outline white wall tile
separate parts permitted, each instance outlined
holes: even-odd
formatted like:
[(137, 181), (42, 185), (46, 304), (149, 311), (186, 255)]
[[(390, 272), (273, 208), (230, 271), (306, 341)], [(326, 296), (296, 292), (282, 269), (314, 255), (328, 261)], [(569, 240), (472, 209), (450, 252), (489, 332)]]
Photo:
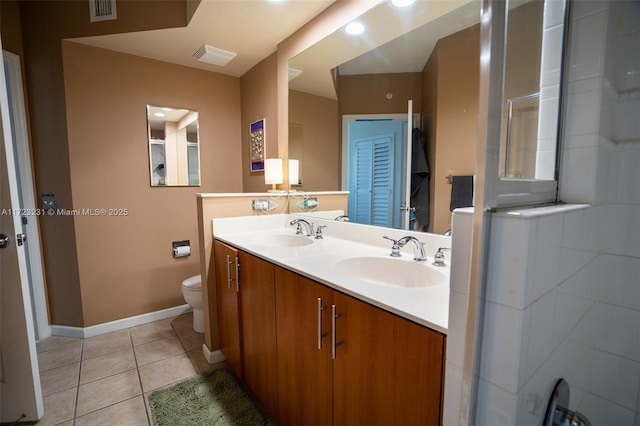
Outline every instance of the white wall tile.
[(556, 349), (556, 343), (554, 337), (554, 320), (556, 300), (555, 292), (550, 292), (535, 302), (531, 308), (531, 322), (529, 335), (526, 376), (530, 377), (536, 370), (540, 368), (548, 357)]
[(584, 16), (572, 21), (572, 34), (570, 50), (569, 49), (571, 65), (569, 79), (573, 81), (602, 75), (604, 66), (604, 48), (606, 37), (606, 31), (607, 27), (606, 23), (607, 15), (606, 11), (596, 13)]
[(445, 389), (443, 416), (443, 425), (448, 426), (459, 426), (459, 420), (462, 384), (462, 368), (456, 365), (447, 362), (446, 368)]
[(487, 299), (520, 309), (524, 307), (526, 281), (528, 276), (527, 265), (531, 264), (530, 259), (532, 255), (532, 247), (535, 240), (534, 233), (536, 220), (529, 220), (504, 217), (493, 217), (492, 222), (490, 239), (492, 248), (489, 255), (487, 288), (486, 295)]
[(523, 328), (525, 312), (501, 305), (488, 302), (485, 306), (483, 329), (483, 344), (480, 362), (480, 377), (488, 380), (506, 390), (516, 394), (518, 389), (521, 357), (526, 351), (528, 343), (527, 330)]
[(565, 202), (570, 203), (593, 203), (595, 196), (595, 184), (598, 150), (597, 148), (579, 148), (575, 149), (564, 149), (563, 152), (559, 185), (560, 199)]
[(606, 252), (613, 254), (617, 254), (636, 257), (640, 257), (640, 226), (638, 226), (640, 215), (640, 205), (612, 204), (607, 206), (606, 225)]
[(640, 204), (640, 166), (640, 144), (621, 144), (613, 150), (610, 155), (609, 180), (607, 182), (610, 194), (609, 201), (616, 203), (627, 203)]
[(557, 26), (543, 30), (542, 41), (542, 50), (540, 77), (540, 87), (545, 87), (558, 84), (560, 80), (562, 62), (563, 30), (563, 26)]
[(606, 255), (602, 257), (602, 265), (601, 270), (604, 276), (600, 281), (598, 287), (598, 299), (604, 303), (636, 310), (640, 310), (640, 258)]
[(468, 295), (459, 293), (452, 291), (449, 296), (449, 311), (448, 330), (446, 354), (447, 361), (460, 367), (464, 366), (464, 360), (466, 336), (466, 326), (468, 303)]
[(554, 345), (560, 345), (570, 334), (570, 333), (583, 318), (588, 311), (593, 306), (594, 301), (590, 299), (567, 293), (560, 291), (554, 293), (555, 300), (553, 323)]
[(602, 315), (601, 319), (600, 332), (594, 346), (601, 350), (640, 362), (640, 311), (623, 308), (605, 304), (601, 304)]
[(561, 25), (564, 23), (565, 7), (566, 2), (563, 0), (546, 0), (545, 3), (543, 15), (543, 28), (546, 29)]
[(456, 266), (450, 269), (450, 289), (459, 293), (469, 294), (469, 290), (471, 261), (471, 248), (472, 242), (473, 214), (454, 212), (452, 216), (451, 264)]
[[(597, 134), (599, 130), (601, 107), (602, 89), (600, 80), (600, 86), (594, 90), (576, 92), (571, 94), (567, 101), (568, 107), (565, 113), (566, 118), (565, 128), (566, 134), (570, 136), (581, 135)], [(580, 90), (586, 81), (591, 82), (593, 79), (580, 82), (582, 84), (571, 84), (570, 89)]]
[(485, 380), (480, 379), (478, 386), (476, 424), (486, 426), (512, 426), (516, 424), (517, 399), (517, 395), (506, 391)]
[(572, 4), (572, 15), (573, 19), (577, 19), (600, 12), (607, 11), (609, 6), (607, 0), (575, 0)]
[(635, 411), (638, 398), (638, 388), (640, 384), (640, 363), (605, 352), (601, 351), (593, 351), (593, 355), (590, 360), (591, 364), (588, 368), (588, 373), (591, 377), (591, 384), (592, 394), (609, 401), (615, 401), (616, 404)]
[(601, 425), (633, 425), (635, 418), (635, 412), (593, 395), (588, 395), (576, 410), (584, 414), (594, 426)]

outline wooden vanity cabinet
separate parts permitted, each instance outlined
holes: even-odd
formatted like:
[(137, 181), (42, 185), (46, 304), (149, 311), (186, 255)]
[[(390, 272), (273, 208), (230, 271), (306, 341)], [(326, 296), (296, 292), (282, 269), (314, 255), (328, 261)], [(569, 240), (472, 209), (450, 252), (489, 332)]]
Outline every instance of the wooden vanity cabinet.
[(240, 379), (244, 381), (260, 400), (267, 411), (276, 418), (278, 413), (275, 319), (275, 310), (274, 265), (214, 239), (214, 253), (219, 334), (221, 349), (229, 365)]
[[(445, 339), (443, 335), (334, 290), (280, 267), (276, 267), (276, 315), (278, 346), (278, 374), (280, 406), (279, 422), (283, 425), (441, 425), (441, 397), (443, 374)], [(335, 307), (335, 360), (333, 356), (333, 337), (332, 323), (333, 307)]]
[(275, 265), (242, 251), (238, 251), (239, 267), (240, 306), (244, 381), (259, 399), (273, 417), (278, 418), (278, 393), (276, 347), (276, 327), (274, 273)]
[(242, 351), (240, 315), (239, 288), (237, 281), (238, 250), (219, 241), (214, 239), (214, 252), (218, 329), (221, 350), (230, 366), (239, 378), (243, 379)]
[(333, 393), (334, 425), (441, 425), (441, 394), (443, 386), (445, 337), (441, 334), (334, 290), (333, 302), (336, 307), (336, 355), (333, 365)]
[(333, 298), (333, 290), (283, 268), (277, 266), (275, 270), (276, 284), (276, 311), (278, 362), (278, 390), (280, 414), (279, 421), (281, 425), (331, 425), (333, 416), (333, 368), (331, 354), (331, 306)]
[[(442, 398), (446, 336), (246, 253), (214, 241), (220, 339), (223, 352), (229, 363), (281, 425), (338, 426), (361, 425), (407, 425), (436, 426), (442, 424)], [(235, 275), (235, 255), (238, 260), (238, 275)]]

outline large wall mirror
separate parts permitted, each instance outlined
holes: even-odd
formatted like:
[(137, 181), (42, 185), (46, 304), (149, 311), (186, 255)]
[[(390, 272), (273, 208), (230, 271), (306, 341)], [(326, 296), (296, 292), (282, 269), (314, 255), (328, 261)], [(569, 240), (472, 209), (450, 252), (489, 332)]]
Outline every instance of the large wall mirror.
[(148, 139), (150, 177), (151, 186), (157, 187), (166, 186), (200, 186), (199, 140), (198, 123), (198, 112), (187, 109), (147, 105)]
[[(362, 161), (354, 161), (349, 147), (366, 139), (376, 140), (389, 135), (386, 144), (393, 146), (393, 159), (384, 166), (392, 169), (383, 177), (393, 183), (384, 187), (386, 203), (392, 210), (387, 226), (404, 227), (417, 225), (416, 229), (439, 233), (447, 232), (451, 225), (452, 194), (456, 177), (471, 179), (475, 172), (480, 52), (480, 1), (418, 1), (405, 8), (394, 7), (390, 2), (383, 2), (359, 18), (365, 29), (364, 34), (350, 35), (342, 28), (290, 60), (289, 122), (297, 125), (302, 131), (304, 142), (302, 154), (308, 171), (314, 168), (319, 149), (332, 154), (322, 156), (323, 182), (314, 185), (315, 173), (307, 173), (302, 190), (349, 190), (352, 198), (360, 190), (374, 194), (378, 189), (370, 178), (375, 178), (377, 165), (357, 170), (354, 165), (362, 165)], [(508, 45), (506, 112), (508, 103), (513, 106), (507, 144), (506, 114), (504, 147), (511, 151), (502, 154), (503, 176), (523, 176), (535, 169), (531, 157), (535, 160), (539, 137), (532, 130), (538, 128), (538, 108), (541, 78), (541, 61), (544, 1), (510, 1)], [(422, 208), (421, 220), (403, 224), (393, 218), (401, 214), (408, 205)], [(391, 195), (387, 192), (413, 192), (422, 185), (422, 200)], [(373, 221), (374, 212), (363, 219), (354, 216), (350, 206), (349, 214), (354, 222), (380, 224)], [(354, 189), (352, 183), (364, 169), (367, 176), (362, 180), (364, 187)], [(417, 127), (424, 140), (418, 143), (411, 133)], [(425, 155), (429, 169), (420, 161), (416, 162), (416, 155)], [(561, 49), (556, 49), (554, 63), (560, 64)], [(408, 117), (408, 100), (412, 100), (413, 117)], [(375, 196), (363, 200), (375, 208)], [(545, 146), (555, 146), (555, 140), (545, 140)]]

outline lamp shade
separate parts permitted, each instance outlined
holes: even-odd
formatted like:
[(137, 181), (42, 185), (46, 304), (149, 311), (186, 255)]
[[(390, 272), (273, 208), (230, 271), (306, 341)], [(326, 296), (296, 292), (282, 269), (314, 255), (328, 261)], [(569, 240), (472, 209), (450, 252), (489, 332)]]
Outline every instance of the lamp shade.
[(278, 158), (265, 159), (264, 170), (265, 184), (269, 184), (274, 185), (283, 183), (283, 176), (282, 159)]
[(289, 183), (291, 185), (298, 185), (299, 183), (299, 161), (295, 159), (289, 159), (288, 161)]

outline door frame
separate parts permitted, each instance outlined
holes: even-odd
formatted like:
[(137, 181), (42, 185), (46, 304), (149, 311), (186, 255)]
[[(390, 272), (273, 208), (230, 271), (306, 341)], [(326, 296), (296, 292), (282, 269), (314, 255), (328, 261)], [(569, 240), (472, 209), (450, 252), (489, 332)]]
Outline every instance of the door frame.
[[(19, 191), (21, 192), (23, 204), (20, 208), (35, 212), (38, 207), (36, 200), (26, 115), (26, 109), (23, 88), (21, 60), (18, 55), (2, 50), (3, 58), (3, 65), (6, 61), (6, 70), (11, 84), (7, 87), (13, 112), (16, 150), (15, 154), (19, 167)], [(39, 220), (37, 215), (28, 216), (28, 222), (26, 226), (28, 258), (29, 277), (33, 308), (36, 339), (41, 340), (50, 336), (52, 332), (49, 320), (41, 248), (39, 224)]]

